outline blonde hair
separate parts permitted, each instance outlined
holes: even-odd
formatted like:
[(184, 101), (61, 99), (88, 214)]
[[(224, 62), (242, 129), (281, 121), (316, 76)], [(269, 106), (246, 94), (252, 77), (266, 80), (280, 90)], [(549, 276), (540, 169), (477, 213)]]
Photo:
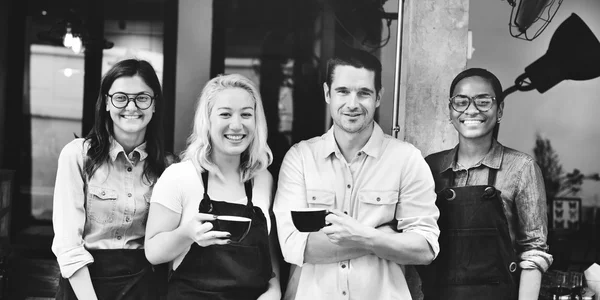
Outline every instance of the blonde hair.
[(219, 93), (227, 89), (238, 88), (245, 90), (251, 97), (254, 101), (255, 107), (255, 121), (256, 127), (254, 136), (248, 147), (241, 155), (241, 159), (239, 169), (241, 182), (244, 182), (254, 177), (254, 175), (268, 167), (272, 162), (272, 153), (267, 143), (268, 132), (266, 119), (262, 102), (259, 92), (252, 81), (245, 77), (239, 74), (232, 74), (230, 75), (220, 75), (210, 80), (203, 89), (196, 107), (192, 134), (187, 138), (187, 148), (181, 153), (182, 161), (191, 160), (197, 169), (220, 174), (218, 166), (211, 160), (212, 142), (210, 138), (210, 115), (214, 105), (214, 100)]

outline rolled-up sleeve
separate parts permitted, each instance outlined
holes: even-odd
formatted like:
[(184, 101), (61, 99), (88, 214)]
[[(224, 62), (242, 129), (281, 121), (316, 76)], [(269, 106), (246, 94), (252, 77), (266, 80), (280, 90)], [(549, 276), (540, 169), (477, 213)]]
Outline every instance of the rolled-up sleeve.
[(277, 228), (278, 237), (283, 256), (286, 262), (300, 266), (304, 264), (304, 253), (306, 246), (308, 237), (308, 233), (299, 232), (295, 227), (292, 221), (290, 212), (292, 208), (304, 207), (308, 207), (306, 199), (306, 193), (302, 162), (302, 158), (298, 149), (299, 145), (294, 145), (287, 153), (284, 159), (280, 170), (277, 190), (274, 202), (273, 210), (275, 215)]
[(529, 158), (524, 165), (519, 177), (519, 183), (515, 201), (518, 218), (518, 228), (516, 234), (515, 240), (520, 261), (520, 267), (523, 269), (537, 269), (544, 273), (548, 269), (553, 260), (552, 255), (548, 254), (547, 235), (547, 214), (545, 190), (541, 171), (533, 159)]
[(92, 255), (84, 248), (83, 233), (86, 218), (84, 205), (85, 201), (84, 189), (83, 158), (83, 139), (76, 139), (65, 146), (61, 152), (58, 161), (58, 167), (54, 191), (53, 206), (53, 227), (55, 235), (52, 246), (52, 251), (56, 255), (62, 276), (65, 278), (71, 277), (75, 272), (93, 261)]
[(396, 210), (396, 218), (398, 222), (397, 228), (403, 232), (411, 232), (416, 233), (424, 237), (430, 246), (435, 258), (439, 252), (439, 244), (438, 240), (440, 232), (437, 222), (440, 212), (435, 204), (436, 198), (434, 181), (429, 167), (420, 153), (420, 151), (415, 148), (410, 154), (410, 158), (406, 159), (406, 166), (402, 168), (402, 174), (399, 199)]

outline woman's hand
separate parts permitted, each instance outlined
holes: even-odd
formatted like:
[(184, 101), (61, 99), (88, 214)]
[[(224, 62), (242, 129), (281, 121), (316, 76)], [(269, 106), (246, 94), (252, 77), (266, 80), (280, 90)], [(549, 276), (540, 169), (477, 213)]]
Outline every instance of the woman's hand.
[(216, 219), (216, 215), (200, 213), (195, 215), (193, 219), (187, 222), (184, 226), (186, 227), (185, 231), (187, 236), (200, 246), (205, 247), (216, 244), (221, 245), (228, 244), (229, 242), (230, 233), (221, 231), (212, 231), (213, 225), (210, 221), (214, 221)]

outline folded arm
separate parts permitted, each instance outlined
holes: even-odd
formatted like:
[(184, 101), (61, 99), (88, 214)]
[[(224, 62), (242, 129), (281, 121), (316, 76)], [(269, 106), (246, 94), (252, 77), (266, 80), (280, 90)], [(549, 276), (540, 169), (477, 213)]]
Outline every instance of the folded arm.
[(308, 207), (306, 196), (306, 189), (303, 164), (301, 155), (297, 145), (289, 150), (284, 159), (280, 171), (278, 185), (273, 209), (276, 217), (279, 241), (284, 257), (287, 262), (301, 266), (305, 263), (331, 263), (359, 257), (370, 253), (360, 249), (333, 244), (327, 239), (326, 235), (321, 232), (315, 232), (311, 233), (299, 232), (295, 227), (292, 221), (290, 211), (295, 208), (303, 208)]

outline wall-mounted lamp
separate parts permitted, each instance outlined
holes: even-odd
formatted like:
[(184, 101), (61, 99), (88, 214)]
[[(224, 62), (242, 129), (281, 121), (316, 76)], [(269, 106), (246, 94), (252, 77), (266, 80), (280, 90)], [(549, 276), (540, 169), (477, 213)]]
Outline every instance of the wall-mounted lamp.
[[(540, 93), (544, 93), (548, 90), (564, 80), (576, 80), (580, 81), (593, 79), (600, 76), (600, 43), (590, 29), (579, 16), (573, 13), (557, 29), (552, 37), (547, 53), (525, 68), (525, 72), (517, 77), (515, 84), (503, 91), (503, 98), (517, 91), (529, 91), (535, 89)], [(494, 138), (498, 138), (499, 124), (495, 128), (493, 134)]]
[(527, 91), (535, 89), (542, 94), (563, 80), (589, 80), (600, 76), (600, 43), (590, 29), (579, 16), (573, 13), (558, 27), (553, 36), (550, 43), (546, 54), (525, 68), (525, 73), (521, 74), (515, 81), (515, 85), (506, 89), (503, 93), (505, 97), (510, 94), (516, 91)]

